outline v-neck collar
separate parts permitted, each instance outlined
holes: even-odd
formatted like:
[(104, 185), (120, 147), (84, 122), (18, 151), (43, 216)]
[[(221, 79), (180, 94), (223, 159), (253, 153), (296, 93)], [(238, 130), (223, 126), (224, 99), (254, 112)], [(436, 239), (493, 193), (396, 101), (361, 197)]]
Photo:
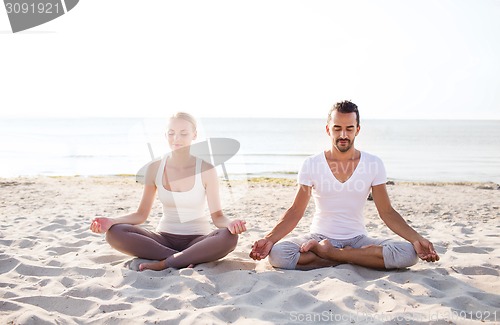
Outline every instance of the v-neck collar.
[(358, 163), (352, 174), (348, 177), (348, 179), (343, 182), (342, 182), (335, 176), (328, 163), (328, 161), (326, 157), (326, 153), (324, 150), (322, 155), (323, 159), (323, 160), (330, 174), (336, 182), (343, 185), (347, 183), (354, 177), (358, 170), (360, 165), (364, 159), (364, 155), (363, 155), (362, 151), (358, 151), (360, 152), (360, 158)]

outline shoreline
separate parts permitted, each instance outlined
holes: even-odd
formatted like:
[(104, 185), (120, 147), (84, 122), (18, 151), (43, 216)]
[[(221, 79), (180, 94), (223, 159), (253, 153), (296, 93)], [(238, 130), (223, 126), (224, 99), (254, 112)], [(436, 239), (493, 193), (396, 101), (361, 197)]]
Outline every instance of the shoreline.
[[(391, 186), (395, 185), (416, 186), (477, 186), (483, 189), (494, 190), (500, 190), (500, 184), (492, 181), (481, 182), (475, 181), (426, 181), (404, 180), (399, 180), (388, 178), (387, 185)], [(45, 178), (52, 179), (104, 179), (108, 178), (113, 179), (136, 179), (136, 174), (111, 174), (109, 175), (36, 175), (4, 177), (0, 177), (0, 182), (8, 182), (9, 180), (36, 179), (41, 179)], [(248, 175), (248, 178), (239, 178), (229, 179), (229, 182), (242, 183), (265, 183), (278, 184), (292, 186), (296, 186), (296, 177), (286, 177), (264, 176), (255, 175), (255, 176)], [(222, 183), (227, 182), (223, 177), (219, 176), (219, 178)]]

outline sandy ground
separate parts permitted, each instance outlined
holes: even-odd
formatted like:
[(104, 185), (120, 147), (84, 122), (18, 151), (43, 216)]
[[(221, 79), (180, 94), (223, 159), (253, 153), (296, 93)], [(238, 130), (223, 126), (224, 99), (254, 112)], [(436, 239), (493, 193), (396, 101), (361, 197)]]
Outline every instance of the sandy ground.
[[(251, 182), (233, 182), (231, 189), (223, 184), (224, 211), (228, 216), (247, 220), (249, 230), (241, 236), (236, 250), (220, 261), (198, 265), (193, 269), (136, 272), (139, 260), (114, 251), (105, 241), (103, 236), (88, 231), (90, 221), (95, 215), (116, 216), (135, 210), (143, 189), (132, 177), (38, 177), (0, 179), (0, 324), (224, 324), (228, 323), (247, 324), (343, 323), (348, 324), (489, 324), (500, 323), (500, 191), (497, 184), (421, 184), (399, 183), (388, 187), (393, 205), (414, 228), (433, 241), (441, 257), (439, 262), (431, 264), (422, 261), (409, 269), (396, 271), (378, 271), (350, 265), (307, 271), (288, 271), (273, 269), (266, 260), (257, 262), (248, 258), (252, 243), (270, 230), (291, 202), (296, 189), (292, 181), (263, 180)], [(373, 202), (367, 201), (365, 211), (367, 227), (371, 236), (394, 237), (378, 217)], [(306, 214), (293, 234), (307, 232), (314, 205), (311, 201)], [(162, 212), (158, 202), (144, 227), (154, 229)]]

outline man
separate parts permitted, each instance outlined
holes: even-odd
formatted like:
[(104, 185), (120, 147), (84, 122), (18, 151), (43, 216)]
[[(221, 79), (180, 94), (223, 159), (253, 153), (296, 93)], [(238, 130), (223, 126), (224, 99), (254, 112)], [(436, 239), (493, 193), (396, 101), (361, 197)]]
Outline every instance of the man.
[[(298, 189), (292, 206), (287, 210), (278, 223), (265, 237), (255, 242), (249, 256), (256, 260), (261, 260), (268, 256), (272, 266), (280, 268), (305, 270), (348, 263), (376, 269), (387, 269), (404, 268), (416, 264), (418, 257), (425, 261), (432, 262), (439, 260), (432, 243), (416, 232), (391, 205), (386, 188), (386, 175), (383, 163), (378, 157), (357, 150), (354, 145), (355, 139), (360, 130), (359, 113), (356, 105), (348, 100), (334, 104), (328, 115), (326, 131), (331, 140), (331, 148), (319, 154), (306, 159), (298, 175)], [(362, 211), (370, 190), (380, 217), (391, 230), (408, 242), (369, 238), (365, 229)], [(294, 229), (304, 214), (312, 194), (316, 207), (310, 230), (310, 234), (278, 242)]]

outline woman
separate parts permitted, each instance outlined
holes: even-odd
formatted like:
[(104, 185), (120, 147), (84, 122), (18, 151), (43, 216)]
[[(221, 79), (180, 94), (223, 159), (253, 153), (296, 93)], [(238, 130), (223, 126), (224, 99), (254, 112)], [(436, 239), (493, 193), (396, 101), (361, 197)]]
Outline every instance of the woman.
[[(90, 229), (97, 233), (106, 233), (106, 239), (111, 246), (125, 254), (160, 261), (140, 264), (139, 270), (151, 269), (160, 270), (170, 267), (175, 268), (192, 267), (197, 264), (217, 260), (227, 255), (236, 247), (238, 235), (246, 230), (245, 221), (239, 220), (231, 221), (224, 216), (221, 210), (217, 173), (213, 166), (190, 154), (190, 145), (197, 136), (195, 119), (188, 113), (177, 113), (169, 119), (167, 138), (172, 152), (159, 161), (154, 162), (147, 168), (143, 195), (137, 211), (121, 217), (113, 218), (98, 217), (93, 220)], [(150, 213), (157, 189), (159, 199), (163, 206), (163, 213), (155, 233), (136, 226), (146, 221)], [(207, 201), (212, 221), (218, 229), (211, 232), (208, 216), (204, 214), (205, 199)]]

